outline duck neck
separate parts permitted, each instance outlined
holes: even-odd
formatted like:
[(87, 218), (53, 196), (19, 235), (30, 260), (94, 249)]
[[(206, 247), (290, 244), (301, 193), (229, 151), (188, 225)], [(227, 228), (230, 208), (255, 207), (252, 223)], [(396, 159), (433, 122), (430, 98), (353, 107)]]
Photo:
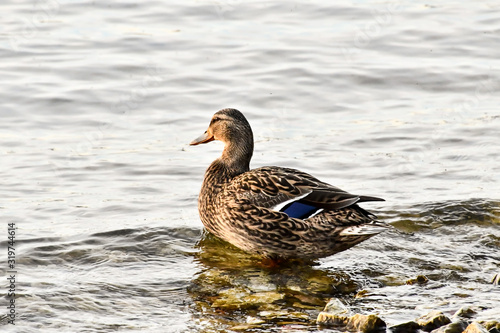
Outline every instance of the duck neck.
[(216, 194), (221, 190), (224, 185), (229, 182), (235, 177), (245, 172), (249, 171), (249, 165), (253, 152), (253, 141), (250, 141), (250, 145), (248, 143), (244, 146), (240, 146), (233, 144), (226, 145), (221, 157), (212, 162), (206, 172), (200, 196), (200, 202), (204, 202), (204, 200), (213, 200)]
[(208, 188), (212, 185), (211, 191), (217, 192), (224, 184), (229, 182), (235, 177), (250, 170), (250, 161), (252, 157), (254, 145), (253, 136), (250, 126), (246, 122), (246, 126), (242, 126), (233, 132), (227, 132), (223, 141), (225, 146), (221, 156), (213, 162), (207, 170), (204, 182), (204, 187)]
[(219, 160), (223, 163), (229, 174), (231, 178), (250, 170), (250, 161), (252, 157), (253, 153), (253, 138), (250, 134), (250, 137), (239, 140), (237, 142), (233, 142), (227, 143)]

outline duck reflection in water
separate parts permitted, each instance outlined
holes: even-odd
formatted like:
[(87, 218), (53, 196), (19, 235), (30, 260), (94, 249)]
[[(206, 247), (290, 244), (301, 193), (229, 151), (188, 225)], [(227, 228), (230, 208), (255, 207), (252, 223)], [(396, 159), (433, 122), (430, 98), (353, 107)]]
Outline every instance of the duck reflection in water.
[(223, 325), (234, 326), (246, 322), (248, 316), (258, 318), (266, 323), (286, 322), (304, 325), (313, 324), (318, 313), (332, 297), (351, 297), (360, 289), (360, 285), (343, 272), (335, 272), (312, 265), (310, 260), (294, 259), (283, 262), (279, 265), (267, 265), (261, 256), (248, 253), (206, 232), (196, 246), (198, 250), (194, 255), (200, 266), (199, 273), (192, 279), (188, 291), (196, 304), (194, 314), (200, 321), (210, 321), (210, 325)]

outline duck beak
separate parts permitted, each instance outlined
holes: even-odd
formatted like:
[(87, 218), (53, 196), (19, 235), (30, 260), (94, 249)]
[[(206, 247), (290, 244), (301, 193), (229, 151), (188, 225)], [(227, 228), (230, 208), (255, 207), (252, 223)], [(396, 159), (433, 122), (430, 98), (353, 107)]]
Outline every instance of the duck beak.
[(206, 132), (191, 142), (190, 145), (196, 145), (204, 143), (207, 143), (214, 140), (214, 139), (213, 135), (208, 134), (208, 131), (206, 131)]

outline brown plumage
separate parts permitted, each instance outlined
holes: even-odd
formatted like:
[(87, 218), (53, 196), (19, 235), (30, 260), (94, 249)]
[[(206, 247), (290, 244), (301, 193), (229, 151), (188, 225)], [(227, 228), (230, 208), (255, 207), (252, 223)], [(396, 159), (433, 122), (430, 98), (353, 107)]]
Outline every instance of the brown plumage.
[(313, 259), (328, 256), (347, 249), (387, 229), (388, 225), (374, 220), (375, 216), (358, 206), (357, 203), (367, 201), (384, 201), (380, 198), (350, 194), (338, 188), (323, 182), (308, 174), (294, 169), (271, 166), (250, 170), (249, 166), (253, 151), (253, 135), (250, 125), (242, 113), (234, 109), (224, 109), (215, 113), (206, 132), (190, 144), (195, 145), (216, 140), (224, 141), (225, 147), (221, 156), (212, 163), (206, 171), (198, 202), (200, 217), (207, 230), (217, 236), (246, 251), (273, 258), (296, 258)]

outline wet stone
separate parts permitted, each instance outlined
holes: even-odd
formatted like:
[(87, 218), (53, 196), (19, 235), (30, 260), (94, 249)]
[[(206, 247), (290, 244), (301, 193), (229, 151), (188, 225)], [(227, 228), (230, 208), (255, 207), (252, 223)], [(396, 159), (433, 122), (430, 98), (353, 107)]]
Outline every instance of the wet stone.
[(467, 322), (463, 321), (459, 320), (461, 321), (454, 322), (440, 327), (432, 331), (431, 333), (462, 333), (466, 328), (468, 324)]
[(344, 315), (332, 314), (324, 312), (320, 312), (317, 318), (317, 324), (320, 325), (338, 327), (343, 327), (347, 326), (349, 319), (349, 317)]
[(297, 299), (300, 302), (296, 302), (296, 306), (303, 309), (316, 309), (324, 304), (324, 300), (322, 298), (311, 295), (299, 293), (293, 293), (293, 297)]
[(463, 332), (464, 333), (489, 333), (487, 329), (479, 323), (475, 321), (476, 322), (473, 322), (469, 325), (467, 327)]
[(340, 300), (336, 298), (332, 298), (327, 304), (322, 312), (320, 312), (317, 318), (317, 324), (321, 325), (330, 326), (346, 326), (350, 315), (350, 311)]
[(407, 280), (406, 283), (408, 285), (409, 285), (420, 284), (418, 285), (426, 284), (429, 280), (426, 276), (422, 275), (418, 275), (416, 278)]
[(440, 327), (448, 324), (452, 321), (441, 312), (436, 310), (435, 310), (417, 319), (416, 321), (420, 326), (422, 330), (429, 332)]
[(336, 298), (332, 298), (326, 305), (323, 311), (329, 314), (348, 316), (350, 315), (350, 311), (342, 302), (342, 301)]
[(282, 294), (275, 292), (265, 292), (249, 293), (246, 289), (240, 288), (232, 288), (221, 291), (218, 298), (212, 303), (212, 307), (228, 310), (235, 310), (255, 308), (269, 308), (274, 302), (283, 298)]
[(458, 310), (452, 317), (453, 318), (465, 318), (469, 319), (474, 318), (477, 314), (477, 313), (476, 309), (466, 306), (468, 307), (463, 307)]
[(392, 333), (417, 333), (420, 329), (420, 325), (413, 321), (408, 322), (400, 324), (390, 327), (389, 330)]
[(369, 295), (369, 292), (366, 290), (362, 290), (358, 292), (357, 293), (355, 296), (355, 298), (361, 298), (365, 297)]
[(385, 331), (386, 323), (382, 319), (377, 316), (372, 314), (370, 315), (355, 314), (354, 316), (350, 317), (347, 325), (347, 329), (352, 330), (368, 333), (369, 332), (378, 332)]
[(279, 292), (270, 291), (268, 292), (262, 292), (254, 293), (243, 298), (245, 302), (252, 304), (270, 304), (276, 301), (280, 300), (284, 297), (283, 294), (277, 293)]
[(480, 321), (479, 323), (483, 326), (491, 333), (493, 333), (500, 332), (500, 322), (498, 321), (492, 320), (490, 321)]
[(315, 306), (304, 304), (299, 302), (295, 302), (291, 305), (295, 308), (305, 310), (316, 310), (317, 308), (317, 306)]
[(261, 311), (258, 315), (268, 320), (270, 320), (278, 318), (285, 318), (291, 320), (308, 320), (310, 316), (305, 313), (299, 312), (292, 312), (284, 310), (277, 310), (275, 311)]
[(386, 323), (382, 319), (377, 316), (372, 314), (368, 315), (358, 314), (351, 315), (349, 310), (339, 299), (332, 299), (325, 307), (324, 311), (319, 313), (317, 320), (317, 324), (326, 326), (341, 327), (351, 331), (364, 332), (364, 333), (385, 331), (386, 327)]

